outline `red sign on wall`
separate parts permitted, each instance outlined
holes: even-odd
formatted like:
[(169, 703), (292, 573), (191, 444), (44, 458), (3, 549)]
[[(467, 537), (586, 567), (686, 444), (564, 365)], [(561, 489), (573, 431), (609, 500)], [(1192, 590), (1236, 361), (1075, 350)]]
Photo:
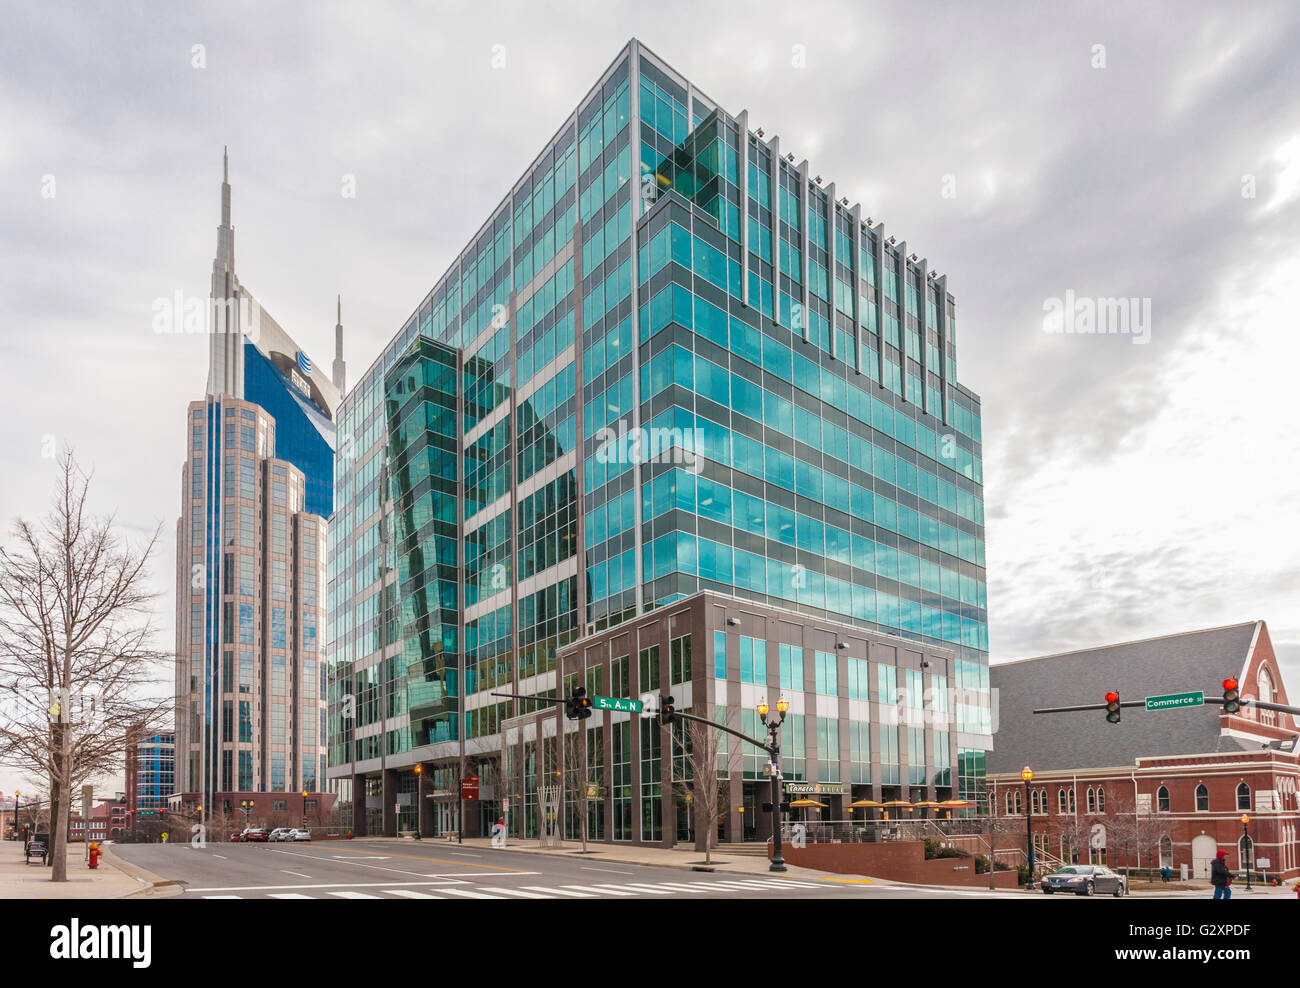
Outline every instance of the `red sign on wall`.
[(479, 778), (476, 776), (469, 776), (461, 779), (461, 800), (475, 800), (479, 799)]

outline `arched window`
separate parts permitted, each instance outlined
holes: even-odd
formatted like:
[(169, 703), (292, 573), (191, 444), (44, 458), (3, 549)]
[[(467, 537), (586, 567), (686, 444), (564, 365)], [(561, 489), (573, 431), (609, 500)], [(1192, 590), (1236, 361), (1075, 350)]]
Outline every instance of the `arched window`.
[(1170, 812), (1170, 794), (1167, 786), (1161, 785), (1157, 792), (1157, 806), (1158, 812)]
[(1040, 790), (1033, 790), (1031, 796), (1032, 814), (1042, 814), (1045, 810), (1044, 801)]
[(1160, 838), (1159, 847), (1160, 866), (1173, 868), (1173, 844), (1170, 836), (1165, 835)]
[(1208, 789), (1203, 783), (1198, 785), (1195, 791), (1196, 811), (1209, 811), (1209, 802)]
[(1014, 811), (1015, 795), (1015, 790), (1009, 789), (1005, 795), (1005, 799), (1006, 815), (1012, 815)]
[(1023, 803), (1021, 791), (1018, 788), (1014, 790), (1014, 811), (1016, 815), (1021, 814), (1023, 809)]
[(1087, 812), (1092, 813), (1096, 812), (1096, 792), (1093, 787), (1089, 787), (1086, 794), (1087, 804)]
[(1251, 810), (1251, 792), (1249, 786), (1243, 781), (1238, 786), (1236, 790), (1237, 804), (1237, 809), (1242, 810)]
[(1068, 798), (1069, 806), (1068, 811), (1071, 815), (1077, 812), (1077, 794), (1075, 789), (1071, 788), (1068, 792)]
[(1063, 787), (1058, 790), (1058, 812), (1062, 814), (1067, 813), (1067, 800), (1066, 791)]
[(1101, 813), (1105, 812), (1105, 795), (1104, 788), (1099, 787), (1097, 791), (1097, 812)]

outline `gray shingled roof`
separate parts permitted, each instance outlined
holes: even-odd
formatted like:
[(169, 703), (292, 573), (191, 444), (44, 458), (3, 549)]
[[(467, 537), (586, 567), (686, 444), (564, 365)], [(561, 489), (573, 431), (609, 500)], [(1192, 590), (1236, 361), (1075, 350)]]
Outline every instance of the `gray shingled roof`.
[(1141, 708), (1124, 708), (1120, 725), (1107, 724), (1103, 710), (1034, 716), (1033, 708), (1104, 702), (1105, 692), (1115, 689), (1123, 701), (1200, 689), (1208, 696), (1222, 696), (1222, 679), (1241, 673), (1257, 622), (1242, 624), (991, 665), (990, 686), (996, 690), (997, 728), (987, 763), (988, 773), (1018, 772), (1026, 764), (1038, 770), (1131, 765), (1138, 756), (1203, 753), (1219, 750), (1219, 706), (1148, 712)]

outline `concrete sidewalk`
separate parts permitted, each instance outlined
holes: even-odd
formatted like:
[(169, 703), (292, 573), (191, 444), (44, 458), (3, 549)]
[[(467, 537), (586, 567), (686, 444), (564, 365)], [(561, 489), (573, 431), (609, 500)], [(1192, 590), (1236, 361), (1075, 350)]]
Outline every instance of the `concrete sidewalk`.
[[(33, 858), (30, 864), (25, 863), (22, 841), (0, 841), (0, 899), (106, 899), (176, 894), (182, 891), (177, 886), (173, 892), (164, 878), (123, 864), (111, 855), (111, 845), (100, 845), (107, 853), (100, 860), (98, 868), (91, 870), (85, 862), (85, 846), (80, 843), (67, 845), (67, 882), (57, 883), (50, 881), (52, 868), (41, 865), (39, 858)], [(156, 888), (155, 882), (166, 883)]]

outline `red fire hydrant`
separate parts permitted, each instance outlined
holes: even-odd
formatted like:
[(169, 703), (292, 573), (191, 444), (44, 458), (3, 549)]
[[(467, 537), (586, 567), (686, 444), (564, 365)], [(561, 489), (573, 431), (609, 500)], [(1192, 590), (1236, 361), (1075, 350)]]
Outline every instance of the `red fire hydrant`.
[(99, 857), (102, 855), (99, 846), (95, 841), (90, 843), (88, 853), (89, 862), (88, 867), (92, 869), (97, 869)]

